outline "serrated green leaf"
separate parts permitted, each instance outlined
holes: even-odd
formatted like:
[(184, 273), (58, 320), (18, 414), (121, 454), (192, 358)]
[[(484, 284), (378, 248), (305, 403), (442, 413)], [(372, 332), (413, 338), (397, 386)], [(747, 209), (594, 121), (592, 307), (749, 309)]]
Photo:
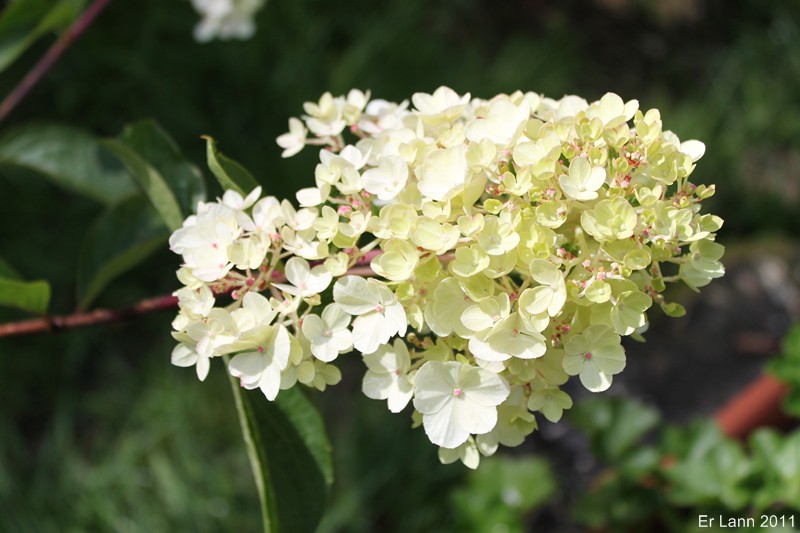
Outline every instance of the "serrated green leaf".
[(16, 280), (4, 279), (0, 279), (0, 305), (8, 307), (12, 307), (39, 314), (45, 313), (48, 307), (51, 293), (50, 285), (45, 281), (40, 280), (28, 282)]
[(269, 402), (257, 391), (249, 392), (240, 387), (236, 379), (229, 376), (241, 427), (257, 488), (262, 512), (262, 528), (265, 533), (312, 533), (316, 528), (322, 516), (329, 486), (332, 481), (332, 466), (329, 448), (319, 414), (302, 392), (296, 389), (281, 392), (276, 402)]
[(104, 149), (95, 137), (81, 129), (48, 123), (26, 125), (15, 129), (0, 138), (0, 171), (12, 178), (17, 170), (31, 171), (49, 179), (60, 186), (85, 195), (102, 203), (113, 204), (125, 197), (137, 194), (136, 186), (115, 157)]
[(224, 190), (234, 190), (245, 196), (259, 185), (248, 170), (237, 162), (224, 156), (217, 150), (215, 142), (211, 137), (204, 137), (207, 142), (207, 162), (210, 169)]
[(79, 306), (84, 310), (110, 282), (142, 262), (157, 250), (165, 246), (169, 233), (158, 215), (144, 197), (136, 196), (113, 206), (99, 217), (86, 235), (80, 254), (78, 265), (78, 292)]

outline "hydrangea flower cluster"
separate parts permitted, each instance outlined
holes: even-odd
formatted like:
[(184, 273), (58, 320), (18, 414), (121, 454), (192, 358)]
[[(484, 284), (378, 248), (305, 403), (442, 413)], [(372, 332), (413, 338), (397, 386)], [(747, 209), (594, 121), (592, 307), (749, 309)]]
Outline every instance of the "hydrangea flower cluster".
[(269, 400), (298, 382), (322, 390), (340, 380), (336, 359), (354, 351), (364, 360), (363, 394), (386, 402), (390, 412), (411, 408), (413, 420), (439, 448), (442, 462), (460, 460), (472, 468), (501, 445), (517, 446), (537, 427), (536, 412), (555, 423), (573, 403), (562, 387), (572, 375), (593, 393), (607, 390), (626, 363), (621, 336), (639, 337), (647, 328), (647, 311), (654, 303), (673, 316), (683, 309), (663, 297), (667, 282), (682, 281), (696, 289), (723, 275), (723, 247), (714, 241), (723, 220), (700, 211), (702, 201), (714, 194), (714, 186), (695, 186), (689, 179), (705, 146), (663, 130), (660, 114), (610, 93), (593, 103), (572, 95), (556, 100), (521, 92), (482, 100), (441, 87), (432, 94), (419, 93), (401, 104), (375, 99), (360, 91), (305, 104), (303, 117), (289, 119), (289, 132), (276, 139), (288, 158), (308, 145), (320, 147), (314, 186), (297, 191), (298, 207), (255, 190), (245, 197), (230, 190), (217, 202), (203, 203), (170, 240), (171, 249), (182, 255), (180, 311), (173, 324), (178, 345), (171, 358), (176, 366), (194, 366), (203, 380), (213, 357), (231, 355), (228, 371), (248, 389), (259, 388)]
[(206, 42), (216, 38), (225, 40), (232, 39), (249, 39), (255, 32), (256, 28), (254, 20), (255, 14), (265, 5), (265, 0), (192, 0), (192, 5), (202, 18), (194, 28), (194, 38), (200, 42)]

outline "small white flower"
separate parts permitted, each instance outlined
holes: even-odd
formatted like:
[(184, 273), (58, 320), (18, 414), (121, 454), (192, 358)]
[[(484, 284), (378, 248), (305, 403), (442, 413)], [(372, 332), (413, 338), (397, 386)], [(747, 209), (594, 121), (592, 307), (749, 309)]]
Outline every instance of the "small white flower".
[(398, 156), (390, 156), (381, 159), (379, 166), (368, 170), (362, 175), (362, 181), (364, 189), (370, 193), (376, 195), (380, 200), (387, 201), (391, 200), (397, 196), (406, 186), (409, 172), (408, 167), (402, 157)]
[(201, 206), (202, 212), (195, 216), (189, 217), (184, 223), (183, 227), (175, 231), (171, 236), (169, 242), (171, 250), (182, 255), (186, 266), (197, 279), (206, 282), (211, 282), (225, 277), (233, 265), (227, 255), (227, 249), (239, 236), (242, 231), (234, 215), (234, 211), (226, 206), (218, 204), (211, 206)]
[(206, 42), (215, 38), (226, 39), (249, 39), (255, 32), (254, 15), (264, 4), (264, 0), (191, 0), (195, 10), (202, 16), (202, 20), (197, 24), (194, 30), (194, 38), (200, 42)]
[(468, 169), (466, 159), (467, 149), (465, 145), (459, 145), (448, 149), (435, 150), (428, 154), (419, 169), (417, 177), (419, 181), (418, 186), (420, 192), (429, 198), (438, 201), (446, 200), (463, 188), (466, 180)]
[(173, 351), (171, 357), (172, 364), (176, 366), (183, 367), (195, 366), (197, 375), (200, 381), (204, 381), (208, 374), (210, 367), (210, 358), (199, 356), (195, 350), (186, 345), (181, 343), (176, 346)]
[(332, 279), (330, 272), (322, 265), (320, 265), (310, 268), (309, 264), (305, 259), (294, 257), (287, 261), (285, 269), (285, 273), (287, 280), (293, 285), (281, 284), (273, 284), (274, 287), (278, 288), (287, 293), (305, 298), (322, 292), (328, 287)]
[(408, 378), (408, 372), (411, 364), (408, 349), (404, 342), (400, 339), (395, 339), (393, 345), (383, 345), (375, 353), (364, 356), (364, 361), (368, 369), (362, 383), (362, 391), (368, 398), (380, 400), (388, 400), (389, 411), (396, 413), (402, 411), (411, 399), (413, 392), (413, 388)]
[(509, 386), (505, 379), (484, 369), (457, 362), (445, 362), (429, 361), (422, 366), (415, 376), (415, 389), (414, 406), (423, 416), (423, 426), (431, 442), (445, 448), (455, 448), (466, 442), (471, 434), (483, 434), (492, 430), (497, 422), (497, 408), (508, 396), (510, 391)]
[(352, 334), (347, 328), (350, 322), (350, 316), (345, 312), (336, 303), (327, 305), (321, 315), (310, 314), (303, 319), (302, 332), (309, 341), (312, 354), (320, 360), (326, 362), (331, 362), (340, 354), (352, 348)]
[(227, 190), (224, 194), (222, 200), (222, 204), (226, 205), (226, 206), (236, 210), (243, 211), (252, 206), (261, 195), (262, 190), (260, 186), (256, 186), (245, 198), (239, 192), (232, 190)]
[(255, 351), (239, 354), (232, 358), (229, 364), (229, 371), (232, 376), (239, 378), (242, 386), (247, 389), (260, 388), (268, 400), (273, 401), (279, 392), (281, 380), (281, 371), (287, 367), (291, 348), (290, 334), (283, 325), (263, 327)]
[(507, 145), (518, 136), (530, 116), (530, 105), (528, 100), (523, 100), (519, 106), (508, 100), (500, 99), (492, 103), (485, 118), (479, 118), (467, 124), (465, 131), (467, 139), (474, 142), (479, 142), (484, 139), (488, 139), (496, 144)]
[(214, 295), (207, 285), (203, 285), (195, 289), (189, 287), (185, 287), (173, 293), (178, 299), (179, 308), (190, 316), (196, 318), (206, 317), (213, 307), (215, 302)]
[(197, 344), (195, 349), (200, 356), (206, 358), (221, 354), (220, 348), (232, 343), (235, 339), (237, 334), (236, 324), (227, 310), (215, 308), (208, 313), (208, 317), (204, 320), (192, 323), (186, 328), (186, 332)]
[(346, 276), (339, 279), (334, 286), (334, 301), (340, 305), (343, 310), (352, 315), (357, 316), (353, 323), (353, 339), (354, 347), (363, 354), (369, 354), (375, 352), (381, 344), (386, 344), (393, 335), (405, 335), (408, 323), (404, 308), (399, 302), (395, 294), (382, 283), (373, 279), (366, 280), (356, 276)]
[(461, 114), (470, 100), (470, 93), (460, 96), (450, 88), (445, 86), (441, 86), (435, 90), (433, 94), (419, 93), (415, 93), (412, 97), (412, 102), (417, 110), (423, 115), (423, 120), (430, 123), (438, 123), (453, 119)]
[(293, 156), (302, 150), (305, 145), (308, 131), (304, 126), (302, 121), (294, 117), (289, 119), (289, 132), (281, 135), (276, 140), (277, 144), (284, 149), (280, 157), (287, 158)]

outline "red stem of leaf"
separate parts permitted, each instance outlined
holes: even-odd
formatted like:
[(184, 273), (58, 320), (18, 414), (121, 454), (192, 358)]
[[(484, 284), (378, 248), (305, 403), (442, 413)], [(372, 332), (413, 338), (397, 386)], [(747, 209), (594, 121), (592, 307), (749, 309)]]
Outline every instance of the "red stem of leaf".
[(0, 104), (0, 123), (23, 100), (28, 93), (50, 69), (64, 52), (91, 24), (111, 0), (95, 0), (80, 16), (64, 34), (56, 40), (53, 44), (15, 88)]

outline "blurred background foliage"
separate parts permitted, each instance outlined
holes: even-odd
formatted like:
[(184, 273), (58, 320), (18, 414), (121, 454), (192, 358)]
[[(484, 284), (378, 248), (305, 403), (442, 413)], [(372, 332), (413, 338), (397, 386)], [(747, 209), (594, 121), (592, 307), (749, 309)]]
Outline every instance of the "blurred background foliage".
[[(0, 128), (0, 137), (30, 122), (56, 121), (105, 137), (116, 136), (128, 122), (155, 117), (197, 167), (205, 168), (203, 134), (213, 135), (223, 152), (247, 166), (270, 194), (286, 198), (313, 181), (314, 150), (284, 161), (273, 139), (287, 130), (287, 119), (326, 90), (340, 95), (353, 87), (372, 90), (373, 97), (400, 100), (443, 84), (482, 97), (518, 89), (537, 91), (555, 98), (574, 93), (593, 101), (609, 90), (661, 110), (667, 130), (706, 142), (707, 151), (696, 173), (699, 182), (718, 184), (712, 210), (727, 221), (721, 237), (725, 245), (773, 234), (795, 239), (800, 225), (800, 10), (797, 1), (721, 0), (513, 0), (371, 1), (271, 0), (257, 18), (258, 32), (251, 41), (198, 44), (191, 39), (196, 17), (188, 0), (113, 2)], [(0, 531), (251, 531), (259, 521), (256, 495), (221, 365), (201, 385), (192, 372), (170, 366), (169, 312), (131, 323), (38, 337), (0, 340)], [(409, 421), (360, 396), (359, 363), (348, 361), (344, 383), (325, 393), (323, 408), (334, 448), (338, 479), (320, 532), (479, 531), (505, 532), (574, 527), (564, 513), (583, 475), (585, 458), (554, 454), (552, 466), (530, 457), (530, 451), (553, 451), (535, 435), (517, 457), (506, 455), (473, 474), (458, 465), (441, 466), (422, 431), (409, 431)], [(27, 279), (48, 279), (53, 284), (52, 313), (68, 313), (75, 309), (79, 248), (93, 220), (103, 212), (104, 205), (61, 189), (37, 177), (2, 171), (0, 175), (0, 253)], [(176, 256), (163, 249), (103, 292), (94, 305), (117, 306), (175, 289)], [(7, 94), (53, 40), (50, 34), (36, 42), (0, 76), (0, 94)], [(0, 322), (25, 317), (23, 312), (1, 310)]]

